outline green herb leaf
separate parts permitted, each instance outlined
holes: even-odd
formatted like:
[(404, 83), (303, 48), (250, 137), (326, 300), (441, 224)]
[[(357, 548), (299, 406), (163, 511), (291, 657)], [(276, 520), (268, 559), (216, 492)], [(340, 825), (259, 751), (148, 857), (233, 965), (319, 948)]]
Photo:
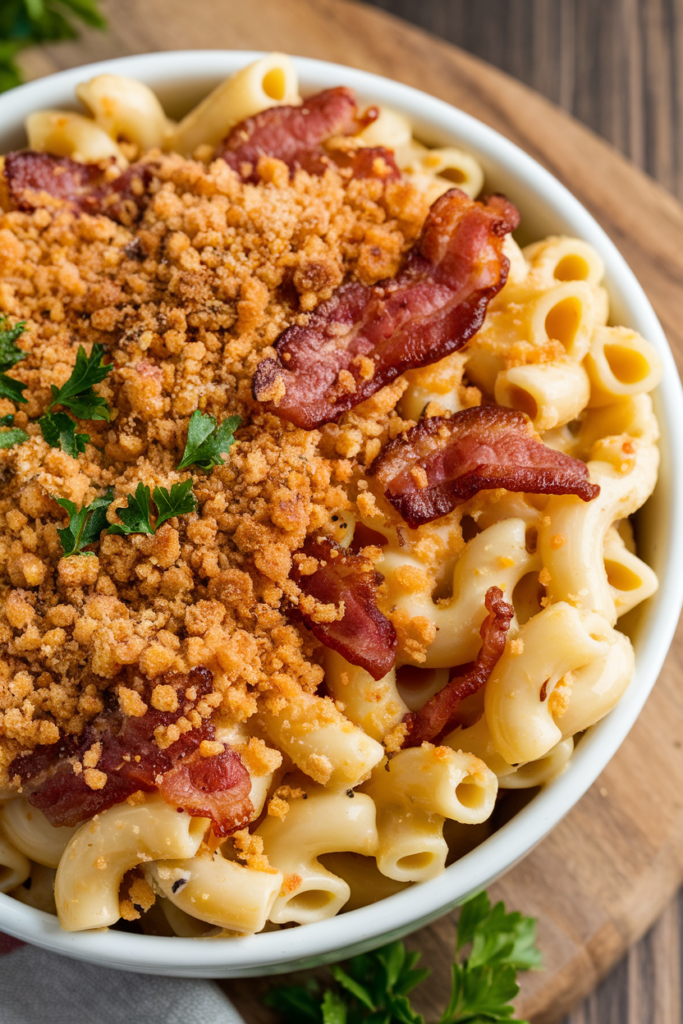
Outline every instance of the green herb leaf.
[(304, 985), (279, 985), (269, 990), (263, 997), (264, 1004), (284, 1015), (290, 1015), (290, 1019), (297, 1021), (311, 1021), (315, 1024), (321, 1024), (322, 1019), (321, 1002), (318, 985), (312, 979)]
[(7, 327), (8, 321), (7, 316), (3, 315), (0, 318), (0, 370), (5, 370), (10, 368), (18, 362), (26, 358), (26, 353), (17, 347), (15, 343), (25, 331), (25, 322), (23, 321), (16, 324), (13, 328)]
[(52, 401), (48, 411), (55, 405), (59, 404), (71, 410), (78, 419), (85, 419), (110, 421), (110, 411), (106, 400), (94, 392), (93, 385), (103, 381), (112, 368), (111, 364), (105, 365), (103, 361), (104, 349), (100, 344), (94, 344), (89, 357), (82, 346), (79, 347), (74, 368), (69, 378), (61, 388), (51, 385)]
[(235, 440), (234, 432), (241, 423), (241, 416), (229, 416), (216, 428), (216, 417), (203, 413), (197, 408), (190, 418), (187, 440), (183, 456), (178, 466), (179, 470), (195, 465), (207, 472), (216, 466), (222, 465), (225, 461), (221, 456), (229, 451)]
[[(498, 1021), (507, 1024), (529, 1024), (513, 1018), (512, 1000), (519, 992), (515, 973), (540, 965), (540, 956), (535, 946), (535, 921), (518, 913), (507, 914), (502, 902), (492, 908), (486, 893), (481, 893), (463, 905), (458, 926), (456, 953), (471, 944), (470, 958), (457, 959), (453, 966), (451, 999), (438, 1024), (491, 1024)], [(299, 1024), (303, 1019), (318, 1024), (424, 1024), (424, 1018), (412, 1008), (406, 994), (430, 974), (429, 970), (417, 968), (419, 953), (407, 952), (402, 942), (394, 942), (376, 951), (351, 958), (346, 969), (336, 965), (331, 970), (338, 987), (321, 991), (315, 982), (302, 986), (287, 986), (271, 990), (265, 1002), (283, 1014), (288, 1024)]]
[(327, 989), (324, 995), (322, 1003), (322, 1016), (323, 1024), (346, 1024), (347, 1020), (347, 1006), (343, 999), (336, 993), (332, 989)]
[(118, 535), (127, 535), (135, 533), (153, 534), (155, 531), (151, 524), (150, 517), (150, 487), (138, 482), (135, 495), (128, 495), (128, 507), (116, 509), (118, 517), (122, 520), (123, 525), (114, 524), (109, 526), (108, 533)]
[(18, 444), (21, 444), (29, 438), (29, 435), (24, 431), (19, 428), (14, 428), (12, 429), (0, 431), (0, 448), (6, 449), (11, 448)]
[(194, 511), (197, 506), (197, 500), (192, 491), (192, 480), (190, 479), (182, 483), (176, 483), (172, 485), (170, 492), (165, 488), (155, 487), (153, 494), (153, 498), (158, 510), (156, 525), (157, 530), (162, 523), (175, 516), (179, 516)]
[(14, 422), (15, 414), (8, 414), (0, 418), (0, 426), (4, 427), (8, 427), (12, 426)]
[(85, 433), (77, 433), (76, 424), (66, 413), (57, 412), (55, 413), (45, 413), (38, 421), (45, 441), (53, 447), (60, 448), (72, 457), (77, 458), (79, 453), (85, 452), (85, 446), (90, 440), (90, 435)]
[(90, 504), (79, 511), (74, 503), (67, 499), (55, 498), (58, 504), (67, 511), (69, 518), (69, 526), (57, 530), (65, 556), (81, 554), (86, 555), (91, 553), (81, 550), (86, 546), (99, 540), (100, 535), (107, 523), (106, 512), (113, 499), (113, 493), (110, 489), (105, 495), (97, 498)]
[(4, 373), (0, 373), (0, 397), (4, 397), (18, 403), (26, 403), (27, 399), (23, 397), (22, 391), (26, 390), (28, 385), (22, 383)]

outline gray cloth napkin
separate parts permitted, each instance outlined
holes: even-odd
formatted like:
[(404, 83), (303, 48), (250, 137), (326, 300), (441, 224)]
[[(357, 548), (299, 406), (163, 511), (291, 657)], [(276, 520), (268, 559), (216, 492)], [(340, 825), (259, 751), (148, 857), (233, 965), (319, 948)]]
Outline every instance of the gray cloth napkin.
[(237, 1024), (245, 1023), (220, 989), (211, 981), (143, 975), (97, 967), (41, 950), (0, 934), (0, 1024), (93, 1024)]

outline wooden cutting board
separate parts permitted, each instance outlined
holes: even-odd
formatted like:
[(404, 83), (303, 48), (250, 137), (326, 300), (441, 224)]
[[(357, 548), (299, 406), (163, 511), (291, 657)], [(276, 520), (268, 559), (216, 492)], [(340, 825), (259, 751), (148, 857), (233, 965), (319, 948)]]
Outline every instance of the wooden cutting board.
[[(613, 238), (644, 286), (683, 365), (683, 206), (584, 127), (521, 84), (467, 54), (377, 10), (344, 0), (248, 0), (112, 0), (106, 5), (111, 29), (106, 37), (90, 32), (80, 42), (31, 52), (24, 62), (33, 77), (89, 61), (132, 53), (183, 48), (277, 49), (294, 54), (323, 58), (376, 72), (427, 91), (461, 108), (497, 129), (541, 162), (573, 191)], [(581, 802), (540, 847), (492, 889), (492, 896), (539, 918), (539, 935), (546, 971), (525, 977), (517, 1011), (537, 1024), (555, 1023), (596, 985), (597, 981), (651, 925), (683, 881), (683, 633), (680, 628), (660, 679), (636, 725), (611, 764)], [(446, 1002), (454, 925), (448, 916), (410, 939), (434, 973), (421, 1009), (433, 1020)], [(249, 1024), (261, 1024), (274, 1019), (259, 1003), (259, 995), (269, 983), (252, 980), (223, 983)]]

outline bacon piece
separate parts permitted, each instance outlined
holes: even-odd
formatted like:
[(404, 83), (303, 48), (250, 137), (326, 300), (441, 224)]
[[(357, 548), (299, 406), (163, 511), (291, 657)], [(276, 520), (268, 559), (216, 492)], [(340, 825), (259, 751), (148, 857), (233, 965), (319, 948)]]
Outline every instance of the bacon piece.
[(338, 605), (344, 601), (344, 614), (340, 620), (324, 623), (316, 622), (296, 608), (290, 608), (290, 617), (302, 621), (324, 645), (342, 654), (346, 660), (365, 669), (376, 679), (382, 678), (394, 664), (397, 639), (394, 627), (378, 608), (376, 602), (377, 588), (383, 580), (382, 574), (368, 568), (368, 562), (360, 556), (346, 554), (340, 546), (327, 538), (316, 538), (306, 543), (305, 552), (323, 563), (312, 575), (304, 575), (295, 567), (291, 576), (305, 595), (313, 597), (322, 603)]
[[(311, 174), (320, 175), (333, 165), (337, 154), (327, 154), (323, 147), (324, 141), (334, 136), (356, 134), (377, 115), (376, 108), (362, 119), (358, 117), (355, 96), (351, 88), (339, 87), (323, 91), (307, 99), (299, 106), (278, 106), (267, 109), (237, 124), (217, 149), (216, 155), (223, 158), (245, 181), (255, 183), (260, 180), (257, 168), (259, 157), (272, 156), (284, 162), (293, 174), (299, 167)], [(354, 169), (354, 177), (373, 176), (372, 161), (364, 156), (355, 163), (353, 159), (346, 163)], [(377, 156), (384, 156), (391, 171), (399, 173), (392, 156), (388, 150), (371, 150)]]
[(462, 410), (450, 418), (434, 417), (425, 420), (387, 444), (369, 468), (368, 473), (376, 476), (384, 488), (384, 494), (412, 529), (444, 516), (482, 490), (504, 488), (511, 491), (540, 494), (573, 494), (588, 502), (600, 493), (599, 485), (590, 484), (587, 466), (579, 460), (551, 448), (535, 439), (530, 423), (521, 412), (492, 405)]
[(307, 430), (337, 419), (409, 369), (430, 364), (461, 348), (481, 328), (489, 301), (504, 285), (510, 265), (502, 250), (504, 235), (518, 226), (518, 211), (502, 196), (491, 196), (486, 203), (475, 202), (458, 189), (452, 189), (437, 199), (430, 209), (421, 236), (396, 277), (369, 288), (356, 281), (344, 284), (312, 313), (304, 326), (294, 325), (283, 332), (276, 343), (277, 359), (261, 361), (253, 377), (253, 395), (258, 401), (270, 401), (275, 414)]
[(19, 210), (30, 211), (41, 205), (40, 194), (44, 193), (68, 203), (83, 212), (96, 213), (98, 204), (94, 191), (102, 181), (103, 173), (99, 165), (78, 163), (67, 157), (59, 157), (46, 153), (28, 151), (8, 153), (5, 158), (4, 171), (10, 198), (14, 206)]
[(253, 807), (249, 795), (252, 781), (237, 751), (228, 748), (222, 753), (206, 758), (195, 754), (188, 760), (178, 765), (165, 774), (159, 789), (162, 796), (168, 803), (181, 807), (193, 816), (212, 818), (214, 823), (213, 830), (218, 837), (224, 837), (248, 824), (253, 814)]
[(65, 157), (31, 151), (9, 153), (5, 159), (4, 171), (9, 195), (14, 207), (27, 212), (42, 205), (41, 193), (45, 193), (69, 205), (72, 209), (93, 215), (103, 214), (120, 223), (129, 224), (136, 220), (146, 205), (148, 186), (153, 174), (152, 164), (134, 164), (112, 181), (105, 181), (102, 167), (98, 164), (82, 164)]
[(394, 153), (384, 147), (361, 147), (347, 153), (335, 150), (331, 154), (338, 167), (351, 169), (351, 176), (358, 179), (365, 178), (380, 178), (386, 182), (398, 179), (401, 173), (395, 160)]
[[(179, 702), (176, 712), (160, 712), (150, 706), (145, 714), (138, 718), (125, 716), (112, 696), (112, 702), (78, 737), (64, 736), (57, 744), (38, 746), (30, 754), (16, 756), (9, 768), (10, 778), (18, 774), (29, 793), (29, 801), (43, 812), (53, 825), (73, 826), (122, 801), (136, 791), (152, 792), (158, 787), (161, 779), (185, 758), (194, 753), (202, 740), (214, 738), (215, 728), (209, 721), (183, 734), (176, 742), (162, 751), (154, 740), (155, 729), (160, 726), (168, 726), (190, 711), (198, 700), (212, 690), (213, 675), (207, 668), (197, 667), (188, 674), (168, 673), (162, 681), (175, 687)], [(205, 799), (207, 816), (220, 813), (219, 827), (231, 828), (236, 816), (240, 821), (246, 806), (244, 798), (244, 776), (240, 776), (235, 761), (238, 755), (231, 751), (215, 768), (208, 763), (215, 759), (202, 759), (206, 765), (189, 773), (189, 780), (195, 787), (186, 786), (185, 793), (190, 800), (189, 813), (199, 814), (198, 792), (206, 785), (205, 793), (214, 794), (210, 803)], [(103, 789), (93, 790), (88, 787), (83, 773), (74, 774), (73, 761), (82, 761), (85, 753), (96, 742), (101, 742), (102, 748), (96, 767), (108, 776)], [(219, 795), (211, 789), (222, 780), (228, 785), (236, 785), (235, 795), (228, 791)], [(195, 688), (196, 696), (191, 702), (184, 696), (189, 686)]]
[(406, 713), (403, 720), (409, 730), (403, 744), (404, 747), (417, 746), (426, 741), (430, 742), (443, 733), (449, 731), (457, 725), (457, 713), (460, 702), (474, 694), (485, 685), (505, 648), (507, 634), (514, 611), (513, 607), (504, 601), (502, 591), (497, 587), (490, 587), (485, 596), (485, 606), (488, 613), (481, 626), (482, 646), (475, 661), (454, 669), (449, 681), (443, 688), (429, 699), (419, 711)]

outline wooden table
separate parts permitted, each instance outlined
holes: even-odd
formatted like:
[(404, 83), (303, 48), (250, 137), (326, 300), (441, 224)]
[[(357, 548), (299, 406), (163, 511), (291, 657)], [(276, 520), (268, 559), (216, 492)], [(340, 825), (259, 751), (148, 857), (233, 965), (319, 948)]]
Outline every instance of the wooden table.
[[(683, 198), (683, 134), (677, 128), (677, 101), (683, 84), (678, 81), (675, 56), (683, 41), (683, 0), (538, 0), (384, 0), (375, 0), (374, 5), (405, 17), (479, 55), (520, 78), (592, 126)], [(381, 25), (343, 0), (254, 0), (246, 6), (234, 0), (194, 0), (191, 6), (184, 0), (109, 0), (110, 34), (86, 33), (80, 42), (28, 53), (23, 62), (31, 75), (123, 53), (186, 47), (263, 46), (322, 56), (384, 72), (458, 102), (517, 139), (562, 177), (570, 173), (573, 147), (590, 146), (590, 139), (566, 121), (554, 152), (541, 140), (537, 119), (553, 118), (542, 102), (515, 89), (465, 57), (394, 24)], [(676, 900), (669, 903), (660, 921), (565, 1024), (676, 1024), (681, 1020), (679, 912)], [(670, 880), (658, 887), (656, 865), (639, 881), (657, 891), (624, 911), (620, 935), (596, 933), (600, 944), (587, 947), (585, 975), (592, 978), (611, 957), (605, 949), (623, 948), (626, 938), (643, 932), (671, 879), (683, 877), (683, 868), (670, 850), (660, 870)], [(648, 288), (668, 331), (683, 345), (676, 295), (683, 294), (683, 265), (675, 237), (657, 247), (655, 228), (650, 224), (653, 260), (661, 255), (673, 271)], [(619, 183), (630, 197), (631, 209), (621, 212), (617, 200), (605, 211), (604, 196), (585, 187), (581, 197), (608, 226), (641, 277), (647, 252), (629, 249), (629, 222), (638, 217), (638, 178), (626, 167)], [(672, 224), (683, 238), (683, 211), (663, 194), (654, 199), (662, 234)], [(420, 946), (436, 959), (445, 934), (436, 926), (421, 933)], [(572, 888), (557, 898), (555, 921), (571, 917)], [(608, 791), (601, 782), (585, 799), (593, 815)], [(614, 173), (607, 151), (596, 146), (593, 157)], [(574, 961), (558, 1007), (566, 996), (566, 986), (581, 984)], [(529, 886), (524, 865), (513, 873), (521, 887)], [(652, 712), (637, 728), (652, 735)], [(669, 679), (679, 680), (678, 665), (669, 658)], [(427, 81), (417, 72), (433, 59)], [(554, 1016), (546, 1001), (542, 1015), (543, 1022)], [(533, 871), (536, 853), (527, 864), (526, 873)]]

